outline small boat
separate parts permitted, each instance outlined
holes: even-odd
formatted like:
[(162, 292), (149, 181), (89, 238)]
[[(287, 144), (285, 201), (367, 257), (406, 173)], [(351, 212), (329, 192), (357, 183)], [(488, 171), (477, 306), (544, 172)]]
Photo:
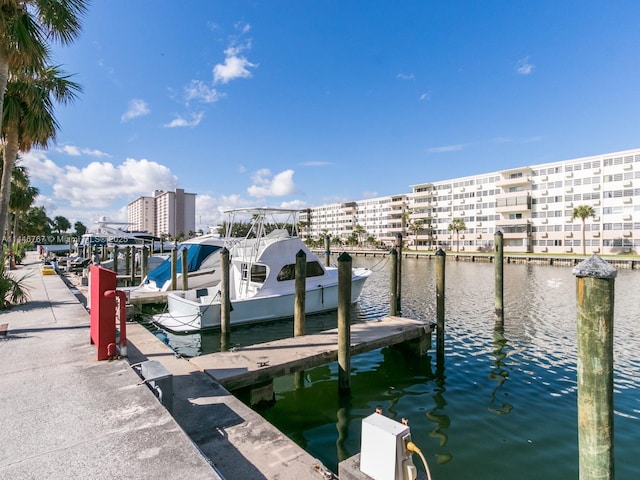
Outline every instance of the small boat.
[[(249, 208), (229, 210), (230, 219), (227, 223), (227, 238), (243, 214), (251, 217), (251, 228), (245, 238), (232, 241), (228, 246), (230, 262), (229, 273), (229, 293), (231, 305), (230, 324), (235, 325), (293, 317), (294, 312), (296, 255), (301, 251), (307, 254), (305, 312), (311, 314), (335, 310), (338, 305), (338, 269), (334, 267), (325, 267), (297, 235), (297, 210), (265, 208)], [(167, 312), (153, 316), (153, 320), (158, 326), (173, 332), (185, 333), (220, 327), (220, 283), (204, 288), (193, 288), (186, 291), (174, 291), (167, 294)], [(351, 304), (357, 301), (367, 278), (371, 275), (371, 270), (363, 268), (352, 268)], [(287, 219), (278, 221), (283, 215)]]

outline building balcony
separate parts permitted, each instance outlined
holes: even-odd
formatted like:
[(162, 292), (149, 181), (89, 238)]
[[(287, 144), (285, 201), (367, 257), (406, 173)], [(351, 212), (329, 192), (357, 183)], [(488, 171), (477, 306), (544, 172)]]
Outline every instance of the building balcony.
[(529, 218), (520, 218), (516, 219), (504, 218), (497, 221), (496, 222), (496, 226), (499, 227), (503, 226), (510, 227), (518, 225), (530, 225), (531, 223), (531, 219)]
[(526, 232), (503, 232), (503, 237), (505, 240), (508, 239), (525, 239), (529, 237), (528, 233)]
[(531, 210), (530, 206), (524, 205), (506, 205), (502, 206), (495, 206), (495, 213), (518, 213), (522, 212), (523, 213), (530, 212)]
[(530, 186), (532, 182), (531, 177), (527, 176), (521, 176), (523, 177), (504, 178), (497, 181), (495, 185), (502, 188), (507, 188), (515, 186)]
[(519, 195), (496, 195), (496, 202), (495, 211), (498, 213), (505, 213), (526, 212), (531, 210), (531, 197), (528, 195), (523, 195), (522, 192), (517, 192)]

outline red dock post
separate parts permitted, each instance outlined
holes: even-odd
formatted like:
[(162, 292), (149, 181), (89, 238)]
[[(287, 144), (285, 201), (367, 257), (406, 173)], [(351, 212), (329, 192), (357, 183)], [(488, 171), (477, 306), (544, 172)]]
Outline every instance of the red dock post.
[(120, 324), (120, 354), (126, 357), (126, 297), (124, 292), (116, 290), (116, 273), (112, 271), (93, 264), (90, 268), (90, 296), (91, 300), (90, 311), (90, 341), (97, 346), (97, 360), (104, 360), (114, 357), (116, 353), (116, 297), (120, 300), (119, 316)]

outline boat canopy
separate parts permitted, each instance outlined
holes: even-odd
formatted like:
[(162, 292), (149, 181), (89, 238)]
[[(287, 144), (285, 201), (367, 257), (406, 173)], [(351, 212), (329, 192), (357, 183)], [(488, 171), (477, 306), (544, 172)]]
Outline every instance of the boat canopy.
[[(187, 263), (188, 273), (199, 269), (203, 261), (212, 254), (223, 247), (215, 245), (197, 244), (185, 243), (178, 246), (178, 255), (183, 249), (187, 249)], [(159, 266), (149, 273), (147, 277), (149, 281), (155, 281), (156, 286), (162, 286), (167, 281), (171, 279), (171, 259), (169, 258), (160, 264)], [(177, 272), (181, 274), (182, 268), (182, 263), (178, 261), (177, 268)]]

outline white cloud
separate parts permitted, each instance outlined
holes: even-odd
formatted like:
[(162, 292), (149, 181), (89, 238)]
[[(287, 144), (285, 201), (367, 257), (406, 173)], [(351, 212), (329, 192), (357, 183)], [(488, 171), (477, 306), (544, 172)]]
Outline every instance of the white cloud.
[(192, 113), (190, 120), (186, 119), (179, 115), (175, 119), (168, 123), (163, 126), (167, 128), (184, 127), (194, 127), (198, 125), (201, 121), (204, 116), (204, 112), (200, 112), (196, 113)]
[(100, 158), (105, 157), (110, 157), (112, 156), (107, 153), (96, 149), (92, 149), (82, 148), (82, 153), (86, 155)]
[(518, 60), (516, 68), (516, 72), (519, 74), (524, 75), (528, 75), (532, 74), (535, 69), (535, 65), (531, 64), (529, 61), (529, 56), (528, 56)]
[(129, 201), (140, 195), (149, 195), (154, 189), (173, 190), (177, 184), (177, 179), (168, 168), (155, 162), (144, 159), (138, 160), (129, 158), (119, 165), (106, 162), (93, 162), (83, 168), (68, 166), (58, 176), (54, 184), (53, 189), (55, 198), (67, 200), (75, 207), (90, 205), (94, 208), (109, 207), (112, 203)]
[(251, 25), (249, 24), (245, 24), (241, 22), (239, 22), (234, 25), (234, 27), (238, 30), (239, 30), (241, 34), (245, 34), (249, 32), (251, 29)]
[(196, 100), (208, 104), (217, 102), (224, 95), (219, 93), (215, 88), (210, 87), (200, 80), (193, 80), (184, 88), (186, 101)]
[(304, 208), (308, 206), (308, 203), (302, 200), (292, 200), (294, 201), (283, 202), (280, 204), (280, 208), (288, 209), (292, 209), (299, 210)]
[(81, 154), (80, 148), (70, 145), (66, 145), (61, 147), (57, 147), (56, 150), (62, 153), (65, 153), (72, 156), (80, 156)]
[(233, 55), (229, 55), (230, 51), (237, 50), (234, 48), (229, 48), (224, 52), (228, 55), (225, 59), (224, 64), (216, 64), (213, 70), (214, 76), (214, 83), (221, 83), (225, 84), (234, 79), (239, 78), (252, 78), (252, 73), (247, 69), (249, 68), (258, 66), (248, 61), (245, 57)]
[(299, 163), (300, 166), (311, 167), (322, 167), (334, 165), (333, 164), (332, 162), (324, 161), (306, 161), (308, 162), (303, 162)]
[(431, 100), (431, 94), (427, 92), (428, 93), (424, 93), (418, 98), (422, 101), (427, 101)]
[(140, 99), (132, 99), (129, 103), (128, 109), (121, 117), (121, 122), (126, 122), (132, 119), (149, 114), (150, 110), (147, 104), (144, 100)]
[(61, 168), (48, 158), (46, 152), (37, 150), (33, 150), (20, 155), (20, 164), (25, 166), (29, 172), (29, 176), (33, 183), (38, 181), (49, 184), (53, 184), (58, 176), (63, 172), (63, 169)]
[(430, 153), (443, 153), (463, 150), (464, 146), (463, 144), (460, 144), (456, 145), (450, 145), (438, 147), (434, 147), (426, 150)]
[(216, 198), (205, 194), (196, 196), (196, 228), (207, 232), (208, 227), (214, 227), (222, 223), (226, 218), (225, 211), (233, 208), (248, 207), (252, 206), (252, 203), (238, 195), (223, 196)]
[(363, 199), (369, 199), (378, 197), (378, 192), (374, 191), (363, 191), (362, 194), (361, 193)]
[[(256, 206), (255, 202), (242, 197), (236, 194), (227, 196), (214, 197), (206, 194), (199, 194), (196, 198), (196, 229), (201, 229), (205, 232), (208, 232), (210, 227), (215, 227), (222, 224), (228, 217), (224, 212), (232, 209), (254, 207)], [(293, 209), (298, 210), (306, 207), (308, 204), (301, 200), (291, 200), (293, 201), (281, 202), (277, 208)]]
[(252, 178), (254, 185), (250, 186), (247, 190), (250, 196), (262, 198), (267, 197), (275, 197), (289, 195), (295, 193), (295, 185), (293, 181), (294, 170), (289, 169), (279, 173), (272, 177), (269, 169), (261, 169), (256, 172)]
[(47, 151), (33, 150), (21, 155), (20, 164), (28, 168), (31, 183), (41, 191), (34, 204), (46, 207), (48, 217), (62, 215), (73, 221), (81, 221), (89, 227), (93, 227), (93, 222), (101, 216), (107, 216), (110, 220), (126, 221), (127, 203), (139, 196), (147, 196), (156, 189), (175, 190), (177, 183), (177, 178), (169, 168), (152, 161), (144, 159), (137, 160), (129, 158), (120, 164), (115, 164), (108, 162), (93, 162), (82, 168), (74, 166), (59, 166), (47, 157)]
[(86, 155), (96, 157), (110, 157), (110, 155), (106, 153), (96, 149), (81, 148), (73, 145), (65, 145), (60, 147), (56, 147), (55, 149), (57, 152), (64, 153), (71, 156), (77, 156)]
[(412, 80), (415, 78), (413, 73), (408, 74), (402, 73), (398, 73), (397, 76), (398, 79), (403, 80)]

